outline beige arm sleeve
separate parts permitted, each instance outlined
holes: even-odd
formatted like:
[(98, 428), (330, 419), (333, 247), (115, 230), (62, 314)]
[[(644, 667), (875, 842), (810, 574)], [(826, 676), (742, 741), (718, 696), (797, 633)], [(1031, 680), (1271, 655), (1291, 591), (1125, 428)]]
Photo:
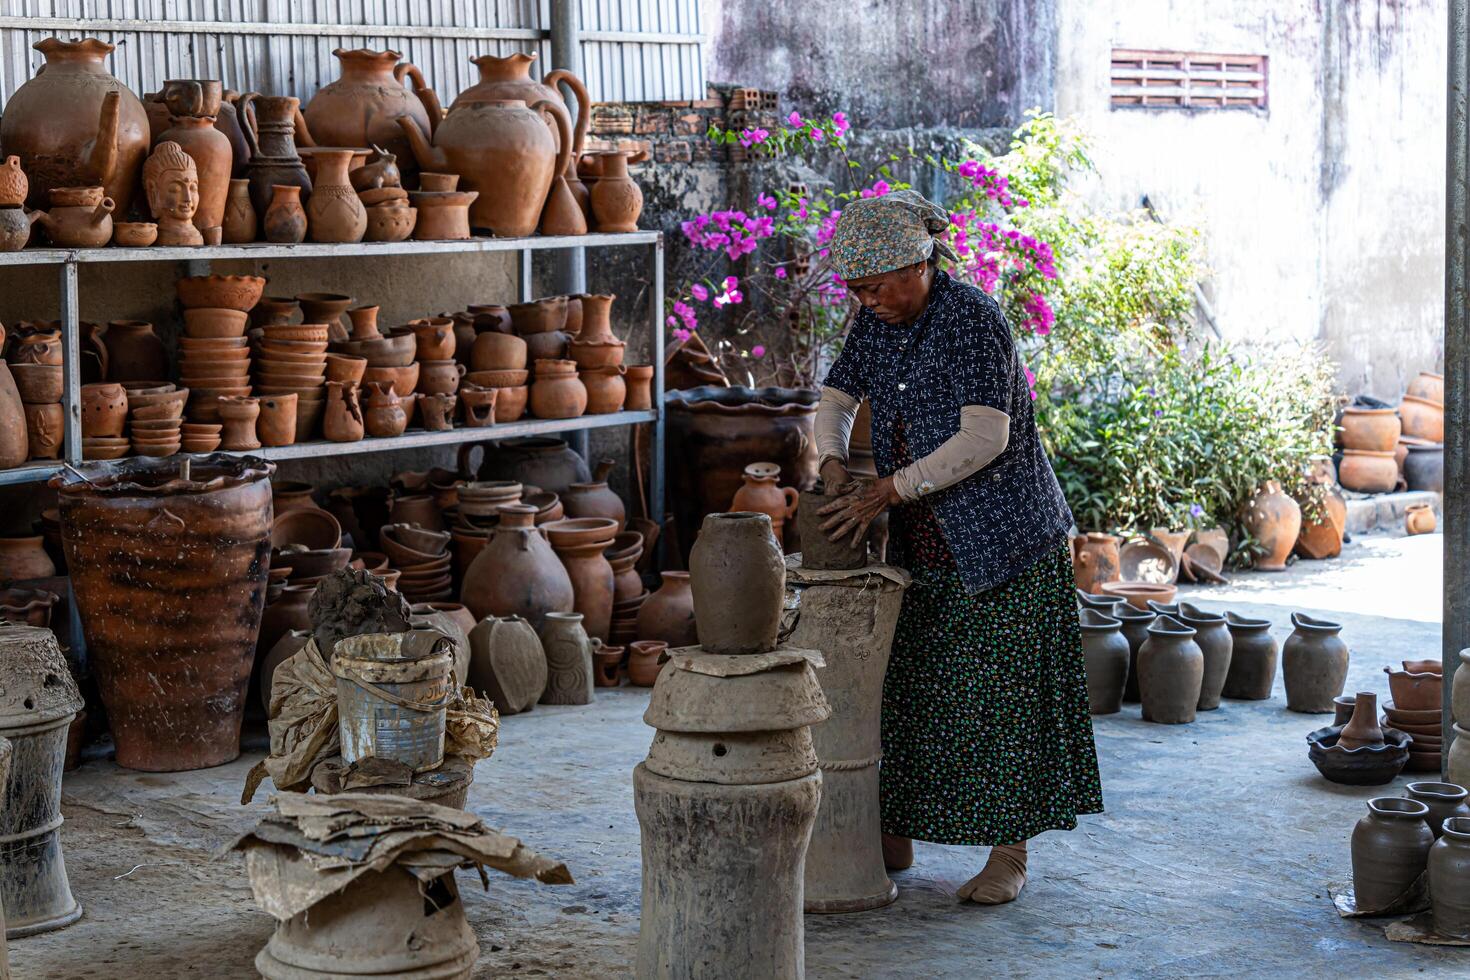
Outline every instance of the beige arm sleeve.
[(819, 403), (814, 424), (819, 467), (829, 459), (836, 459), (845, 464), (849, 457), (849, 442), (854, 421), (861, 402), (840, 389), (824, 385)]
[(948, 488), (982, 469), (1002, 453), (1008, 444), (1009, 416), (988, 406), (968, 405), (961, 408), (960, 430), (933, 452), (894, 474), (895, 488), (901, 499), (910, 500)]

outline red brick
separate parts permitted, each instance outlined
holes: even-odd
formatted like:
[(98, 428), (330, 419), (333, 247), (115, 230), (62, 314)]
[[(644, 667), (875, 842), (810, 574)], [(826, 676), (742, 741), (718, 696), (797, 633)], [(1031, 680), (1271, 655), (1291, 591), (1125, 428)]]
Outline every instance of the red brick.
[(660, 110), (640, 109), (634, 122), (633, 132), (639, 134), (656, 134), (669, 132), (670, 125), (669, 114)]
[(657, 162), (664, 163), (687, 163), (692, 162), (692, 149), (689, 141), (680, 140), (656, 144), (654, 157)]
[(707, 131), (709, 127), (709, 121), (705, 116), (692, 112), (674, 116), (672, 123), (672, 132), (677, 135), (692, 135), (701, 134)]

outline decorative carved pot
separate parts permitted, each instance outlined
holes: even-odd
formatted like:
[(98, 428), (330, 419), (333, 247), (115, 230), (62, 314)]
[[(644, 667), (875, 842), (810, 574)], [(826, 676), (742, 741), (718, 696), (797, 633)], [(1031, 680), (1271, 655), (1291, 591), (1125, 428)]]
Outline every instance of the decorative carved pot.
[(589, 637), (582, 624), (582, 614), (574, 612), (553, 612), (547, 614), (539, 633), (545, 656), (548, 676), (546, 688), (539, 703), (577, 705), (592, 703), (594, 685), (592, 655), (594, 649), (600, 645), (600, 640)]

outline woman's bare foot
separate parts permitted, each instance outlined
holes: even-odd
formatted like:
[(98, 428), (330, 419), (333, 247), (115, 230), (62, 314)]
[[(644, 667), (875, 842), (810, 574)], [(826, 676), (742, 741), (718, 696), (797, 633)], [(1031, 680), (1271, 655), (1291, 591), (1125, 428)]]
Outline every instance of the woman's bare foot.
[(968, 900), (980, 904), (994, 905), (1011, 902), (1019, 895), (1025, 883), (1027, 858), (1026, 840), (1016, 844), (993, 847), (983, 870), (959, 889), (958, 896), (962, 901)]
[(882, 837), (882, 852), (886, 870), (893, 871), (908, 869), (914, 863), (912, 839), (891, 835), (884, 833)]

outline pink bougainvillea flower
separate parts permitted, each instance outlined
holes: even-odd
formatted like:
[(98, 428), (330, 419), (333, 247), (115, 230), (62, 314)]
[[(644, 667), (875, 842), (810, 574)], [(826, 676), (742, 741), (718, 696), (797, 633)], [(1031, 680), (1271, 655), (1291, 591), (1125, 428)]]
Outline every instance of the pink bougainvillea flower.
[(773, 273), (774, 278), (781, 280), (786, 279), (788, 274), (786, 268), (783, 266), (777, 266)]
[(813, 141), (820, 142), (825, 138), (825, 134), (823, 130), (814, 126), (810, 131), (810, 137)]
[(676, 317), (672, 315), (666, 316), (666, 324), (672, 327), (676, 325), (678, 321)]
[(763, 194), (758, 197), (758, 203), (762, 208), (769, 209), (774, 209), (777, 205), (777, 200), (772, 196)]
[(690, 294), (697, 300), (703, 302), (708, 300), (709, 293), (707, 288), (703, 284), (695, 283), (690, 286)]
[(787, 120), (790, 126), (795, 127), (800, 127), (802, 124), (802, 118), (797, 111), (793, 110), (788, 116)]
[(766, 348), (762, 345), (757, 344), (750, 351), (752, 357), (759, 359), (763, 357), (766, 352)]
[(687, 342), (692, 336), (692, 332), (681, 328), (673, 330), (673, 334), (676, 339), (681, 342)]
[(849, 128), (849, 123), (844, 112), (838, 111), (833, 114), (832, 119), (835, 132), (840, 139)]

